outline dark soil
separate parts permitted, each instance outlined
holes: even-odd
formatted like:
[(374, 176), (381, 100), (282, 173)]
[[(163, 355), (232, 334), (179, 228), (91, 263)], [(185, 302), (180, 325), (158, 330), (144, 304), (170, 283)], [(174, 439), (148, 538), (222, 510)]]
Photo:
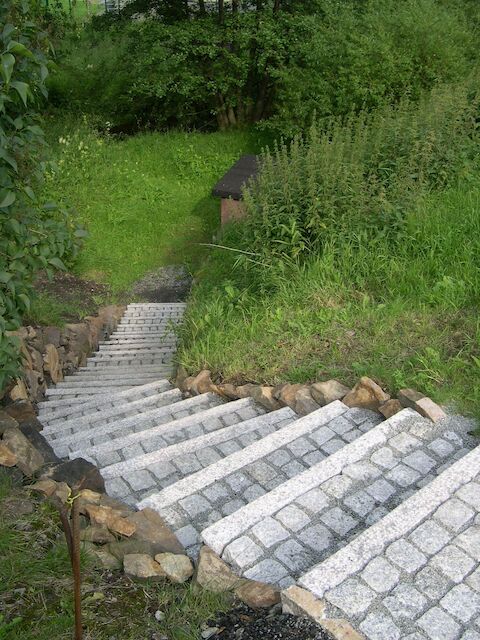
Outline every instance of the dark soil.
[(298, 618), (292, 615), (282, 613), (279, 605), (266, 610), (253, 610), (245, 605), (241, 605), (221, 615), (215, 620), (210, 620), (208, 628), (203, 632), (202, 637), (207, 638), (211, 629), (210, 640), (331, 640), (331, 636), (312, 621), (306, 618)]
[[(65, 307), (63, 315), (64, 322), (78, 322), (82, 319), (82, 315), (95, 315), (100, 307), (108, 303), (108, 300), (111, 295), (109, 287), (92, 280), (87, 280), (79, 277), (71, 273), (63, 272), (56, 272), (50, 281), (45, 273), (41, 272), (37, 277), (34, 284), (36, 292), (55, 299)], [(75, 309), (81, 310), (82, 314), (76, 313)]]
[(181, 265), (169, 265), (152, 272), (148, 273), (136, 282), (132, 286), (130, 295), (140, 302), (166, 303), (169, 302), (180, 302), (186, 300), (192, 284), (192, 279), (186, 268)]

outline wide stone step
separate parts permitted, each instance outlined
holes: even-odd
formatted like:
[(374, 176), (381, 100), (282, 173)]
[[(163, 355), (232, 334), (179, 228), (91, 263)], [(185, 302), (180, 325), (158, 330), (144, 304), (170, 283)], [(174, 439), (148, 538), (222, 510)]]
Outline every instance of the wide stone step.
[[(126, 459), (126, 449), (130, 447), (131, 455), (142, 453), (149, 448), (148, 442), (155, 437), (156, 430), (169, 432), (170, 429), (181, 429), (203, 421), (203, 414), (216, 408), (220, 409), (224, 402), (218, 396), (211, 394), (204, 395), (163, 406), (145, 410), (140, 413), (133, 414), (124, 418), (79, 429), (75, 427), (75, 431), (71, 434), (59, 434), (51, 443), (58, 455), (62, 457), (84, 457), (88, 455), (89, 459), (98, 459), (98, 466), (105, 466), (113, 462)], [(143, 449), (139, 450), (130, 446), (139, 442), (144, 438)], [(164, 426), (170, 424), (169, 430)], [(123, 452), (118, 456), (115, 452)], [(143, 434), (135, 438), (138, 433)], [(149, 435), (151, 430), (154, 435)]]
[(139, 367), (148, 366), (153, 366), (162, 367), (162, 371), (171, 371), (172, 367), (165, 362), (163, 358), (154, 356), (152, 357), (146, 355), (140, 358), (129, 358), (111, 359), (107, 361), (90, 359), (87, 363), (87, 369), (102, 369), (107, 370), (117, 366), (125, 368), (130, 365)]
[[(46, 419), (54, 419), (80, 416), (100, 410), (98, 407), (105, 408), (131, 402), (172, 389), (172, 386), (168, 380), (161, 379), (154, 382), (129, 389), (110, 396), (106, 398), (102, 397), (91, 399), (83, 403), (72, 401), (69, 407), (64, 401), (57, 401), (51, 400), (40, 404), (39, 409), (40, 418), (42, 422)], [(60, 402), (60, 405), (55, 406), (55, 402)], [(79, 404), (85, 404), (81, 408)]]
[(165, 407), (176, 406), (182, 402), (183, 398), (181, 392), (176, 388), (171, 390), (145, 397), (129, 403), (119, 403), (114, 406), (108, 406), (82, 416), (70, 418), (59, 418), (48, 423), (42, 432), (48, 439), (62, 439), (78, 433), (86, 433), (93, 429), (101, 428), (112, 422), (117, 423), (125, 418), (142, 415), (146, 412)]
[(151, 381), (158, 380), (160, 371), (158, 369), (153, 371), (143, 371), (140, 367), (136, 372), (134, 368), (129, 368), (124, 371), (125, 372), (119, 371), (104, 372), (100, 374), (94, 370), (89, 370), (85, 372), (72, 374), (74, 375), (64, 377), (64, 382), (70, 382), (68, 381), (76, 382), (84, 380), (84, 381), (107, 380), (126, 380), (139, 377), (142, 378), (150, 377)]
[(433, 640), (474, 639), (480, 637), (480, 471), (480, 447), (477, 446), (379, 521), (358, 535), (355, 539), (299, 578), (299, 584), (326, 605), (326, 618), (346, 619), (366, 640), (389, 639)]
[(245, 508), (204, 530), (202, 534), (203, 541), (245, 577), (275, 584), (283, 588), (294, 583), (303, 573), (324, 560), (395, 508), (469, 450), (473, 443), (467, 432), (453, 432), (447, 423), (435, 425), (411, 410), (404, 410), (324, 460)]
[[(288, 407), (243, 421), (239, 417), (239, 422), (230, 426), (215, 430), (170, 446), (166, 445), (149, 454), (139, 456), (107, 467), (102, 471), (108, 487), (118, 495), (122, 493), (122, 499), (132, 504), (154, 492), (164, 488), (197, 471), (205, 468), (230, 454), (233, 451), (241, 449), (255, 441), (259, 441), (267, 435), (286, 427), (296, 419), (296, 414)], [(122, 451), (127, 459), (131, 451), (128, 447)]]
[(91, 396), (95, 396), (121, 392), (122, 391), (130, 389), (136, 386), (142, 386), (141, 384), (135, 386), (135, 382), (133, 380), (128, 382), (115, 384), (111, 386), (91, 387), (86, 387), (80, 384), (73, 387), (60, 388), (54, 387), (56, 388), (47, 389), (46, 395), (49, 397), (68, 400), (71, 398), (76, 398), (85, 397), (88, 401)]
[(161, 347), (160, 346), (136, 350), (126, 350), (100, 351), (95, 353), (89, 360), (89, 362), (107, 361), (112, 360), (118, 361), (123, 359), (130, 360), (143, 359), (147, 357), (172, 358), (174, 350)]
[(112, 377), (105, 379), (101, 376), (97, 376), (97, 379), (74, 379), (69, 377), (62, 382), (58, 383), (55, 388), (59, 390), (68, 390), (83, 389), (86, 391), (92, 388), (97, 388), (117, 386), (117, 385), (131, 387), (145, 384), (159, 378), (154, 374), (147, 376), (142, 376), (138, 375), (134, 376)]
[(374, 427), (380, 418), (372, 412), (348, 409), (343, 403), (337, 401), (317, 410), (275, 433), (271, 434), (239, 451), (143, 500), (140, 505), (152, 507), (164, 517), (193, 555), (197, 552), (202, 530), (225, 515), (243, 506), (295, 476)]
[(174, 348), (178, 342), (174, 339), (166, 340), (159, 338), (146, 336), (144, 337), (134, 337), (130, 338), (126, 337), (114, 337), (100, 345), (100, 349), (104, 349), (108, 347), (113, 347), (124, 346), (128, 348), (133, 348), (137, 346), (141, 348), (145, 348), (151, 346), (156, 346), (159, 344), (167, 348)]
[[(190, 415), (178, 416), (174, 422), (168, 421), (168, 414), (159, 416), (154, 411), (152, 416), (140, 416), (140, 421), (136, 417), (124, 420), (120, 426), (118, 422), (110, 428), (112, 435), (109, 441), (92, 448), (88, 442), (73, 447), (74, 455), (79, 456), (79, 449), (82, 449), (82, 455), (87, 455), (92, 459), (96, 460), (99, 466), (104, 467), (135, 457), (135, 461), (128, 461), (128, 472), (144, 469), (149, 462), (142, 459), (143, 454), (155, 451), (169, 445), (174, 444), (266, 413), (265, 409), (249, 398), (237, 401), (218, 404), (218, 399), (211, 407), (209, 400), (203, 411), (194, 413)], [(120, 467), (108, 471), (109, 477), (114, 477), (114, 473), (121, 475), (122, 471)]]
[(159, 348), (165, 352), (170, 352), (175, 349), (175, 345), (165, 345), (160, 341), (153, 341), (146, 343), (130, 342), (126, 341), (121, 343), (115, 344), (105, 343), (100, 346), (98, 353), (100, 354), (113, 352), (114, 353), (125, 351), (125, 352), (134, 351), (139, 352), (154, 349), (159, 349)]
[(139, 326), (126, 325), (124, 326), (119, 325), (116, 331), (111, 335), (114, 337), (124, 337), (131, 334), (133, 335), (140, 336), (156, 335), (170, 338), (174, 338), (175, 335), (170, 327), (164, 327), (160, 325), (149, 325)]

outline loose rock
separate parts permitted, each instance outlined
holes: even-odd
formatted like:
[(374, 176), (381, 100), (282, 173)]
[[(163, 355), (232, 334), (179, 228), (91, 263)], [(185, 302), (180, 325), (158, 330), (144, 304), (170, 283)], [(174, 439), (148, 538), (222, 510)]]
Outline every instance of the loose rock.
[(391, 399), (386, 402), (379, 407), (379, 412), (387, 419), (391, 417), (403, 409), (403, 408), (399, 400), (395, 399)]
[(17, 460), (16, 464), (23, 474), (31, 477), (44, 465), (44, 458), (21, 432), (19, 428), (7, 428), (4, 433), (3, 438), (3, 444), (16, 456)]
[(415, 404), (425, 396), (423, 394), (413, 389), (407, 388), (401, 389), (398, 393), (398, 399), (402, 406), (408, 408), (415, 408)]
[(152, 555), (165, 552), (183, 555), (186, 552), (176, 537), (157, 512), (149, 508), (145, 508), (128, 516), (128, 520), (136, 526), (136, 531), (133, 539), (148, 542), (152, 550)]
[(92, 522), (96, 524), (103, 525), (111, 531), (127, 537), (132, 536), (136, 530), (136, 525), (128, 519), (123, 517), (117, 512), (109, 507), (93, 505), (86, 505), (85, 509)]
[(376, 410), (384, 403), (390, 399), (390, 396), (383, 391), (380, 386), (371, 379), (365, 376), (364, 375), (355, 386), (343, 399), (344, 404), (350, 407), (357, 407)]
[(17, 421), (13, 418), (7, 413), (1, 410), (0, 411), (0, 435), (2, 435), (7, 428), (14, 428), (19, 426)]
[(436, 422), (446, 417), (446, 413), (442, 410), (440, 406), (435, 403), (428, 397), (424, 397), (415, 403), (415, 410), (421, 415), (435, 422)]
[(253, 608), (264, 608), (271, 607), (280, 602), (280, 591), (271, 585), (251, 580), (249, 580), (235, 590), (235, 595), (243, 602), (247, 605)]
[(0, 465), (7, 467), (14, 467), (17, 463), (17, 457), (4, 443), (0, 442)]
[(244, 584), (244, 580), (233, 573), (233, 572), (225, 562), (207, 546), (203, 546), (200, 552), (196, 573), (194, 579), (195, 583), (206, 589), (215, 592), (223, 592), (232, 590)]
[(54, 467), (47, 472), (46, 476), (56, 481), (63, 482), (67, 482), (75, 492), (85, 489), (89, 489), (101, 493), (105, 493), (105, 486), (103, 478), (95, 465), (82, 458), (66, 461)]
[(350, 388), (340, 383), (339, 381), (333, 379), (325, 382), (321, 382), (315, 383), (310, 387), (310, 391), (313, 398), (321, 407), (337, 400), (341, 400), (350, 392)]
[(100, 526), (88, 526), (80, 531), (80, 539), (83, 541), (87, 541), (102, 545), (115, 541), (115, 538), (106, 527)]
[(283, 406), (288, 406), (294, 410), (295, 410), (296, 398), (298, 391), (306, 386), (302, 384), (286, 384), (281, 386), (278, 390), (274, 392), (274, 396), (278, 399)]
[(178, 555), (170, 553), (162, 553), (155, 555), (155, 561), (159, 564), (170, 581), (178, 584), (183, 583), (191, 577), (193, 573), (193, 566), (189, 558), (185, 555)]
[(132, 577), (142, 579), (153, 579), (157, 580), (165, 577), (165, 573), (158, 563), (149, 556), (145, 554), (129, 554), (124, 557), (123, 562), (124, 570), (126, 574)]
[(265, 386), (255, 386), (251, 393), (251, 397), (257, 402), (270, 411), (274, 411), (280, 408), (281, 406), (279, 402), (273, 395), (273, 387)]
[(311, 394), (309, 389), (306, 387), (298, 390), (295, 396), (295, 409), (296, 413), (303, 416), (308, 414), (320, 408), (320, 406), (313, 398)]
[(48, 373), (52, 382), (55, 384), (63, 380), (63, 375), (62, 368), (58, 352), (56, 347), (52, 344), (47, 344), (45, 348), (44, 363), (44, 371)]

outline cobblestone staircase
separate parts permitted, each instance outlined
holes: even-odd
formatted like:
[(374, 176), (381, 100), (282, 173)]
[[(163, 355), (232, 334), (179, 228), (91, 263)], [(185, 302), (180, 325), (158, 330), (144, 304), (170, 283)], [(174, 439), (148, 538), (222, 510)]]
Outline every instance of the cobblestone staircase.
[(172, 324), (181, 320), (184, 304), (130, 305), (115, 333), (100, 348), (85, 368), (48, 391), (48, 400), (40, 408), (43, 432), (59, 456), (88, 458), (100, 468), (109, 494), (136, 506), (153, 508), (166, 520), (192, 557), (197, 557), (201, 543), (206, 543), (241, 575), (286, 589), (285, 602), (310, 613), (298, 600), (295, 589), (301, 586), (321, 601), (323, 619), (346, 619), (360, 635), (371, 640), (480, 639), (480, 448), (468, 433), (471, 423), (453, 416), (435, 425), (408, 408), (385, 421), (373, 411), (349, 408), (338, 400), (302, 418), (286, 407), (269, 413), (250, 398), (229, 402), (209, 393), (186, 399), (166, 379), (171, 376), (175, 339)]

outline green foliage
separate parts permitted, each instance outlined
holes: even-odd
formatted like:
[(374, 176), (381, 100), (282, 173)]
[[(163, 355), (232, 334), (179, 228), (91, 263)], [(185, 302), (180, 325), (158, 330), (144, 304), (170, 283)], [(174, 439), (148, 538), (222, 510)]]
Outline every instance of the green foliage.
[(30, 309), (32, 297), (31, 281), (34, 274), (41, 268), (48, 272), (65, 268), (65, 262), (74, 254), (78, 243), (74, 236), (81, 236), (83, 231), (75, 229), (65, 210), (57, 208), (53, 202), (41, 203), (34, 190), (46, 171), (42, 156), (44, 139), (37, 110), (46, 96), (45, 80), (48, 74), (48, 43), (46, 34), (39, 30), (31, 20), (28, 4), (9, 0), (0, 2), (0, 22), (3, 26), (0, 36), (0, 279), (0, 391), (17, 371), (18, 358), (15, 342), (4, 333), (19, 327), (23, 314)]
[(416, 387), (440, 401), (454, 401), (460, 409), (480, 414), (480, 323), (477, 311), (480, 300), (480, 176), (478, 172), (445, 191), (428, 195), (410, 210), (395, 242), (384, 235), (351, 234), (347, 237), (333, 228), (321, 254), (312, 255), (303, 263), (264, 276), (272, 279), (268, 296), (251, 286), (251, 274), (233, 269), (229, 255), (217, 248), (198, 276), (187, 314), (179, 360), (191, 373), (206, 367), (225, 379), (265, 382), (269, 384), (336, 378), (353, 385), (360, 375), (372, 376), (392, 392), (406, 386)]
[(97, 133), (90, 120), (62, 119), (56, 114), (46, 120), (46, 129), (55, 160), (55, 168), (48, 172), (43, 194), (45, 198), (69, 202), (78, 212), (79, 219), (88, 228), (89, 234), (73, 268), (78, 274), (110, 284), (114, 293), (123, 291), (147, 272), (166, 264), (183, 263), (195, 268), (205, 251), (198, 243), (209, 241), (219, 224), (219, 202), (211, 196), (212, 186), (243, 152), (258, 153), (266, 141), (265, 136), (248, 130), (210, 133), (148, 133), (122, 138)]
[(131, 131), (143, 127), (229, 127), (265, 120), (268, 127), (288, 137), (301, 130), (313, 119), (347, 114), (362, 109), (370, 109), (397, 101), (406, 95), (415, 100), (438, 83), (464, 78), (478, 61), (477, 38), (480, 10), (466, 0), (380, 0), (336, 2), (332, 0), (313, 0), (309, 2), (281, 2), (277, 13), (273, 13), (272, 2), (264, 2), (261, 9), (227, 13), (221, 24), (216, 13), (203, 15), (198, 11), (186, 18), (186, 3), (136, 0), (119, 16), (97, 17), (86, 31), (60, 44), (59, 70), (50, 80), (52, 101), (65, 108), (91, 111), (121, 130)]
[[(256, 260), (265, 263), (303, 258), (311, 253), (320, 251), (333, 232), (346, 236), (362, 233), (372, 236), (383, 234), (394, 239), (421, 197), (431, 189), (444, 188), (452, 178), (466, 175), (472, 162), (477, 158), (479, 141), (477, 119), (480, 100), (475, 79), (462, 85), (446, 86), (435, 89), (417, 103), (402, 101), (398, 106), (334, 120), (324, 130), (313, 124), (306, 138), (296, 137), (290, 145), (282, 144), (264, 153), (259, 180), (246, 191), (245, 200), (249, 215), (243, 227), (243, 244), (256, 254)], [(250, 257), (242, 257), (247, 266), (252, 264)]]

